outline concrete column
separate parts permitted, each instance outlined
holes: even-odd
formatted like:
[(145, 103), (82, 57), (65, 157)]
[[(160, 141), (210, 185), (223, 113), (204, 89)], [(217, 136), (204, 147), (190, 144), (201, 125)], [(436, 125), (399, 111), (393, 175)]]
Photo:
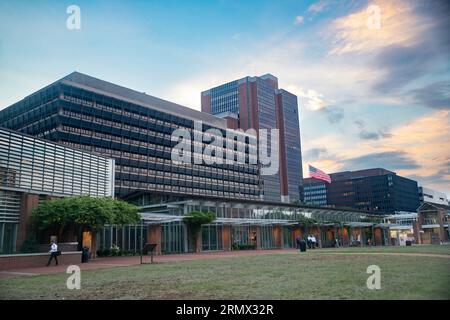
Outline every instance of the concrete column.
[(278, 248), (282, 248), (283, 243), (282, 230), (280, 226), (275, 226), (273, 229), (274, 234), (275, 246)]
[(201, 227), (200, 230), (196, 236), (196, 246), (195, 251), (197, 252), (201, 252), (202, 248), (202, 233), (201, 229), (202, 231)]
[(373, 238), (373, 242), (375, 246), (382, 245), (382, 232), (381, 228), (377, 227), (375, 229), (374, 227)]
[(256, 226), (256, 235), (257, 239), (256, 244), (256, 248), (257, 250), (261, 249), (261, 228), (260, 226)]
[(155, 254), (160, 256), (161, 252), (161, 225), (150, 225), (148, 226), (147, 227), (147, 238), (149, 243), (153, 243), (157, 245), (155, 249)]
[(231, 243), (231, 226), (227, 225), (224, 225), (222, 229), (222, 236), (223, 250), (226, 251), (230, 251), (231, 249), (232, 244)]
[(439, 228), (439, 233), (440, 241), (446, 241), (446, 238), (444, 224), (444, 211), (442, 210), (438, 210), (437, 213), (436, 219), (438, 222), (440, 227)]
[(31, 194), (22, 194), (21, 199), (20, 218), (18, 227), (17, 234), (16, 250), (19, 250), (22, 244), (26, 239), (31, 231), (30, 218), (33, 210), (38, 207), (39, 203), (39, 195)]
[(422, 244), (422, 240), (420, 236), (420, 233), (419, 222), (414, 220), (412, 224), (414, 237), (417, 244)]

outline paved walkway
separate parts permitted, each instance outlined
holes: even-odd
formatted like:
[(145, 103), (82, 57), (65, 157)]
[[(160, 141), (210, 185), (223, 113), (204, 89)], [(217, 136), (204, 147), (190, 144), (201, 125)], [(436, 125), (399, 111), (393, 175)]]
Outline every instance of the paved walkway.
[[(251, 256), (271, 254), (298, 254), (298, 250), (292, 249), (280, 249), (276, 250), (260, 250), (226, 251), (195, 253), (160, 255), (154, 257), (154, 263), (165, 263), (170, 262), (213, 259), (246, 256)], [(91, 270), (115, 267), (124, 267), (140, 264), (140, 256), (129, 256), (125, 257), (106, 257), (94, 259), (87, 263), (79, 263), (80, 270)], [(33, 276), (41, 274), (66, 273), (67, 265), (59, 265), (59, 266), (13, 269), (5, 271), (0, 271), (0, 279), (12, 278), (22, 276)], [(433, 257), (450, 259), (450, 255), (442, 254), (416, 253), (371, 252), (341, 252), (330, 249), (318, 249), (313, 251), (308, 251), (326, 255), (388, 255), (418, 257)], [(150, 260), (150, 256), (144, 257), (146, 263)]]
[[(175, 254), (161, 255), (154, 256), (154, 263), (161, 263), (196, 260), (203, 259), (213, 259), (244, 256), (251, 256), (269, 254), (278, 254), (295, 253), (299, 251), (293, 249), (281, 249), (277, 250), (253, 250), (231, 251), (206, 252), (198, 253)], [(89, 263), (81, 263), (78, 265), (81, 270), (89, 270), (116, 267), (122, 267), (136, 265), (140, 265), (140, 256), (127, 256), (125, 257), (106, 257), (90, 260)], [(0, 271), (0, 279), (4, 279), (22, 276), (32, 276), (42, 274), (65, 273), (67, 269), (68, 265), (61, 265), (55, 266), (53, 265), (49, 267), (26, 268), (14, 269), (4, 271)], [(150, 256), (146, 256), (144, 262), (150, 262)]]

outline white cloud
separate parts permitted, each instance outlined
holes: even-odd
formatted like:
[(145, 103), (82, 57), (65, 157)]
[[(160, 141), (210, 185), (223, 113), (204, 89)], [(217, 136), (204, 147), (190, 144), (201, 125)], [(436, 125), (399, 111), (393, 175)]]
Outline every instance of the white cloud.
[[(334, 39), (330, 54), (358, 53), (367, 52), (392, 45), (398, 45), (407, 46), (413, 44), (424, 29), (428, 27), (420, 18), (413, 13), (411, 3), (400, 0), (394, 1), (378, 0), (375, 5), (371, 5), (363, 8), (357, 12), (335, 19), (330, 29)], [(374, 8), (378, 10), (370, 10)]]
[(321, 1), (316, 2), (309, 6), (307, 11), (310, 12), (314, 13), (318, 13), (323, 11), (330, 5), (330, 1), (321, 0)]
[(302, 16), (296, 16), (294, 21), (294, 25), (298, 25), (303, 23), (304, 21), (304, 17)]
[(324, 99), (322, 94), (312, 89), (305, 89), (296, 85), (290, 85), (284, 86), (284, 89), (298, 96), (300, 100), (300, 105), (305, 107), (308, 110), (313, 111), (317, 111), (325, 108), (328, 104)]

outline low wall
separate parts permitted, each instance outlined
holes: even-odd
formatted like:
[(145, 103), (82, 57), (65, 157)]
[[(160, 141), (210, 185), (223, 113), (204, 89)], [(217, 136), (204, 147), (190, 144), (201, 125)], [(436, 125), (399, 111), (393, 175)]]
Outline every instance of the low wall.
[[(78, 250), (78, 243), (76, 242), (70, 242), (68, 243), (57, 243), (58, 249), (59, 250), (63, 252), (74, 252)], [(39, 247), (38, 252), (43, 253), (45, 253), (49, 251), (51, 246), (50, 244), (39, 244)]]
[[(42, 267), (46, 266), (47, 263), (50, 256), (49, 253), (30, 253), (26, 254), (16, 254), (0, 255), (0, 271), (3, 270), (18, 269), (23, 268)], [(81, 264), (81, 250), (76, 252), (62, 252), (60, 256), (58, 256), (58, 261), (60, 265)], [(55, 263), (54, 259), (51, 264), (53, 266)]]

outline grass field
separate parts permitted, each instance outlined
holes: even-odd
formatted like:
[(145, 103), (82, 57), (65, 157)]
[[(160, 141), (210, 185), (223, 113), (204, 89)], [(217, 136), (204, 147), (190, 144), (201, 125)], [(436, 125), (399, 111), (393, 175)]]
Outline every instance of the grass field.
[[(303, 253), (270, 254), (264, 255), (164, 263), (138, 266), (120, 267), (82, 272), (81, 290), (67, 290), (65, 281), (69, 275), (64, 273), (0, 280), (0, 299), (450, 299), (450, 246), (424, 246), (422, 247), (380, 248), (352, 248), (313, 250)], [(366, 285), (366, 281), (369, 276), (366, 272), (367, 266), (376, 264), (381, 268), (381, 290), (369, 290)], [(410, 256), (390, 254), (366, 254), (366, 253), (410, 253)]]

